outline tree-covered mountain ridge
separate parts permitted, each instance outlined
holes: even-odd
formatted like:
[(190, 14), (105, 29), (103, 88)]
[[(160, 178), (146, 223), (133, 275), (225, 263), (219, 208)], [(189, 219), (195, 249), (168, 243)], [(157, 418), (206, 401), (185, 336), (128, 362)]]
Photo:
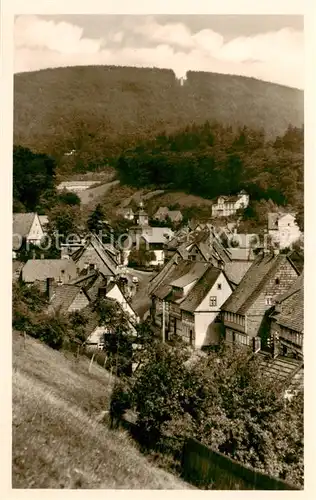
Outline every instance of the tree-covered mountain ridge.
[(16, 74), (14, 80), (14, 143), (39, 151), (57, 155), (71, 149), (83, 152), (86, 158), (103, 158), (110, 154), (119, 153), (127, 146), (136, 145), (140, 139), (151, 139), (163, 132), (170, 134), (192, 123), (201, 124), (207, 121), (216, 121), (226, 126), (244, 126), (264, 130), (266, 135), (271, 138), (284, 133), (289, 124), (299, 128), (303, 123), (303, 91), (242, 76), (189, 71), (182, 85), (172, 70), (163, 69), (107, 66), (79, 66), (42, 70), (33, 72)]
[(263, 130), (257, 130), (247, 127), (242, 127), (236, 130), (229, 126), (207, 122), (202, 125), (193, 125), (173, 134), (160, 134), (155, 140), (139, 143), (137, 147), (126, 150), (118, 159), (116, 165), (120, 179), (123, 183), (138, 187), (154, 186), (159, 188), (183, 191), (209, 199), (213, 199), (220, 195), (235, 194), (244, 188), (253, 200), (272, 200), (276, 205), (290, 206), (297, 210), (303, 203), (304, 167), (304, 128), (289, 126), (285, 133), (272, 140), (267, 138)]

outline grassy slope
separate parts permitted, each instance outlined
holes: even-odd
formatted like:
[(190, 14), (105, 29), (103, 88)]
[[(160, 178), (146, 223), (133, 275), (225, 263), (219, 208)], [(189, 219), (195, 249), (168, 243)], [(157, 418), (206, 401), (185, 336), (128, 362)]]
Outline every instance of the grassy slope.
[(13, 446), (12, 483), (13, 488), (40, 488), (159, 489), (182, 489), (190, 487), (175, 477), (151, 465), (137, 450), (126, 433), (121, 431), (110, 431), (99, 419), (101, 413), (108, 407), (109, 393), (111, 384), (107, 372), (97, 365), (93, 365), (90, 375), (88, 372), (89, 360), (83, 357), (77, 363), (71, 356), (56, 352), (28, 336), (24, 350), (22, 337), (13, 333)]
[(141, 136), (152, 137), (162, 130), (173, 131), (194, 122), (198, 123), (216, 120), (233, 125), (239, 123), (255, 127), (263, 127), (269, 135), (283, 132), (289, 123), (299, 126), (303, 123), (303, 91), (244, 77), (197, 72), (189, 72), (185, 85), (181, 87), (171, 70), (99, 66), (84, 66), (79, 67), (51, 69), (15, 75), (14, 116), (15, 120), (14, 131), (16, 143), (43, 150), (64, 150), (70, 147), (75, 147), (74, 138), (78, 139), (82, 149), (89, 149), (94, 156), (98, 153), (106, 156), (111, 142), (127, 138), (132, 141)]

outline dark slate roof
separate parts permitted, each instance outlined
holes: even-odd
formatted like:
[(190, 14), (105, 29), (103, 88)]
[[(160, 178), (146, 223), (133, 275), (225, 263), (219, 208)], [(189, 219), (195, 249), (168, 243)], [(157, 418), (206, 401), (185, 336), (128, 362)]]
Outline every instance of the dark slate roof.
[(13, 216), (13, 234), (17, 234), (21, 236), (22, 237), (26, 237), (29, 233), (30, 230), (36, 214), (34, 213), (14, 213)]
[(181, 258), (178, 254), (176, 254), (172, 256), (172, 257), (163, 267), (157, 275), (153, 276), (150, 281), (148, 287), (148, 292), (149, 294), (153, 293), (153, 292), (172, 272), (177, 265), (177, 262), (182, 259)]
[(296, 332), (303, 333), (304, 329), (304, 278), (302, 274), (293, 284), (293, 285), (288, 291), (288, 292), (277, 298), (277, 305), (280, 312), (274, 311), (273, 316), (277, 323), (286, 328), (288, 328)]
[(181, 302), (180, 308), (186, 311), (194, 312), (199, 305), (213, 286), (215, 282), (220, 275), (222, 271), (220, 269), (213, 267), (209, 267), (185, 298), (183, 302)]
[(240, 283), (223, 305), (222, 310), (240, 314), (245, 314), (248, 308), (261, 290), (267, 280), (279, 267), (286, 259), (292, 266), (291, 262), (285, 254), (280, 254), (275, 256), (271, 254), (264, 255), (260, 254), (253, 263), (244, 276)]
[(91, 234), (87, 240), (86, 244), (72, 255), (72, 259), (76, 262), (78, 261), (88, 246), (91, 244), (101, 259), (110, 270), (113, 275), (117, 274), (116, 273), (117, 264), (114, 257), (111, 252), (100, 240), (95, 234)]
[(87, 321), (86, 326), (85, 324), (84, 331), (86, 340), (88, 339), (91, 334), (99, 324), (100, 318), (99, 314), (95, 311), (93, 309), (90, 304), (88, 306), (81, 310), (80, 313)]
[(73, 285), (66, 284), (55, 288), (53, 296), (48, 307), (48, 311), (50, 312), (54, 311), (58, 311), (63, 314), (67, 313), (69, 307), (77, 295), (80, 291), (80, 287)]
[(250, 267), (251, 267), (252, 263), (251, 261), (232, 261), (234, 262), (229, 262), (225, 264), (225, 272), (230, 282), (236, 285), (238, 285)]
[(173, 286), (182, 288), (188, 285), (194, 281), (202, 277), (205, 272), (208, 266), (208, 264), (204, 262), (183, 261), (184, 263), (183, 269), (183, 273), (169, 284)]
[(285, 388), (297, 390), (303, 388), (304, 376), (304, 369), (302, 361), (282, 356), (277, 356), (275, 359), (260, 351), (257, 355), (260, 361), (260, 367), (263, 372), (263, 375), (267, 378), (274, 381), (283, 383)]

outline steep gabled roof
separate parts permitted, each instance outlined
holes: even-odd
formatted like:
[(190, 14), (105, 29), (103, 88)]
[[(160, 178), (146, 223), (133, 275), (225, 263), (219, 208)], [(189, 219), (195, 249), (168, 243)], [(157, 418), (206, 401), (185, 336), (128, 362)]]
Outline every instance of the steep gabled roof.
[(208, 266), (208, 264), (204, 262), (183, 261), (187, 264), (183, 265), (184, 271), (182, 275), (171, 282), (170, 281), (170, 285), (181, 288), (186, 286), (190, 284), (201, 277), (205, 272)]
[(158, 274), (152, 277), (148, 285), (148, 294), (152, 294), (155, 289), (162, 283), (164, 279), (166, 279), (168, 275), (170, 275), (173, 270), (178, 264), (179, 258), (181, 261), (181, 257), (177, 254), (176, 254), (172, 256), (172, 257), (163, 267)]
[(267, 255), (259, 255), (248, 270), (239, 284), (232, 294), (222, 306), (222, 310), (228, 311), (233, 313), (244, 314), (246, 313), (249, 307), (255, 299), (270, 276), (274, 274), (281, 264), (285, 261), (289, 262), (295, 270), (293, 265), (286, 255), (281, 254), (274, 256), (272, 253)]
[(13, 216), (13, 234), (17, 234), (24, 238), (28, 235), (34, 220), (36, 213), (14, 213)]
[(208, 266), (201, 277), (192, 289), (188, 294), (180, 306), (181, 309), (190, 312), (194, 312), (211, 289), (222, 271), (217, 268)]
[(285, 389), (295, 390), (299, 390), (303, 388), (304, 378), (304, 366), (302, 361), (281, 356), (277, 356), (276, 358), (272, 358), (262, 351), (260, 351), (257, 355), (259, 359), (259, 366), (263, 376), (278, 383), (282, 383)]
[(34, 219), (37, 214), (35, 213), (13, 213), (13, 226), (12, 237), (13, 235), (12, 244), (13, 250), (19, 250), (21, 245), (21, 239), (26, 238), (30, 232)]
[(303, 333), (304, 329), (304, 279), (303, 274), (301, 274), (286, 293), (278, 297), (277, 298), (277, 310), (274, 311), (271, 316), (275, 319), (278, 324), (286, 328), (288, 328), (296, 332)]
[(172, 290), (172, 286), (169, 284), (172, 282), (186, 274), (187, 274), (192, 266), (193, 262), (180, 259), (178, 255), (175, 255), (164, 267), (161, 271), (165, 271), (164, 274), (160, 273), (159, 280), (156, 281), (157, 285), (150, 288), (150, 293), (155, 295), (160, 298), (164, 298)]
[(164, 206), (161, 206), (156, 212), (154, 216), (155, 217), (160, 216), (162, 215), (167, 216), (167, 215), (169, 211), (168, 207)]
[(86, 244), (81, 248), (80, 248), (72, 255), (72, 259), (76, 262), (78, 261), (90, 244), (91, 244), (98, 255), (104, 263), (110, 270), (113, 275), (115, 275), (117, 270), (117, 264), (112, 253), (100, 240), (95, 234), (91, 234), (87, 240)]
[(65, 284), (55, 288), (54, 294), (48, 307), (48, 311), (60, 311), (63, 315), (67, 313), (68, 309), (78, 294), (82, 293), (89, 299), (89, 298), (83, 289), (75, 285)]
[(234, 262), (229, 262), (225, 264), (225, 272), (230, 282), (236, 285), (238, 285), (241, 281), (250, 267), (251, 267), (252, 263), (251, 261), (232, 261)]

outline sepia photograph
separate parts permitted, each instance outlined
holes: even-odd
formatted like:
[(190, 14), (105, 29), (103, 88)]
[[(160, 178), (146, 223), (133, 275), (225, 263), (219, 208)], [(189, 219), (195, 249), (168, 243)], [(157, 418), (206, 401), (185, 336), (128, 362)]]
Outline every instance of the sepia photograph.
[(12, 489), (159, 490), (304, 490), (304, 15), (184, 14), (138, 14), (22, 14), (14, 16), (13, 100), (12, 259)]

